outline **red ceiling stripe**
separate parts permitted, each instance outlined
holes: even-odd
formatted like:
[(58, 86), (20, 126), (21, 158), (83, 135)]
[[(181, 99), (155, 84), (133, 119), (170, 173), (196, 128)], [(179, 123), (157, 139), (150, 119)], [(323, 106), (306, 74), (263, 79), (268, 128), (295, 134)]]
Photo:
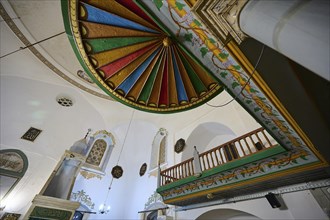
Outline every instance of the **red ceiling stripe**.
[(148, 21), (157, 27), (159, 26), (144, 12), (144, 11), (135, 4), (133, 0), (115, 0), (119, 3), (137, 15), (144, 19)]
[(140, 56), (145, 53), (149, 50), (156, 46), (158, 44), (152, 44), (135, 52), (130, 54), (115, 61), (111, 63), (100, 68), (99, 69), (104, 72), (105, 75), (104, 78), (107, 79), (126, 66)]
[(160, 93), (159, 104), (158, 106), (163, 105), (164, 105), (168, 106), (168, 57), (166, 54), (166, 58), (164, 68), (163, 76), (162, 80), (162, 84)]

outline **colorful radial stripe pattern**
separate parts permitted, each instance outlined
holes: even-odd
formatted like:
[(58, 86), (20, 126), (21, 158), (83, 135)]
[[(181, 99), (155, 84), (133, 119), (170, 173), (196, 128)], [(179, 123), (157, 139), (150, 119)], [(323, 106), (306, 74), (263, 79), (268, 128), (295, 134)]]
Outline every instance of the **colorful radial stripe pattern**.
[[(123, 103), (141, 110), (156, 112), (173, 112), (187, 110), (198, 106), (204, 103), (222, 91), (222, 88), (198, 62), (179, 44), (177, 39), (163, 31), (153, 20), (132, 1), (119, 0), (115, 1), (93, 0), (77, 1), (76, 13), (79, 29), (79, 36), (84, 46), (80, 48), (87, 55), (88, 59), (80, 58), (83, 64), (89, 61), (89, 73), (107, 93)], [(68, 13), (74, 13), (70, 9)], [(94, 76), (95, 72), (98, 76)]]

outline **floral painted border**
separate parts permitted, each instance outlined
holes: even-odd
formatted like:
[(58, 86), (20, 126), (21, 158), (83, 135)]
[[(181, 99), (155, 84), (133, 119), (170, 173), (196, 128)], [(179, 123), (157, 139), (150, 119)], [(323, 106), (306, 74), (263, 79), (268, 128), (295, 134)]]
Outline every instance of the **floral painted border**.
[(206, 66), (208, 67), (221, 84), (225, 85), (228, 92), (232, 94), (250, 113), (254, 115), (282, 146), (289, 150), (298, 148), (303, 149), (309, 153), (311, 161), (320, 160), (312, 151), (263, 92), (249, 75), (235, 59), (231, 56), (229, 52), (207, 29), (203, 24), (190, 10), (190, 8), (184, 0), (154, 0), (152, 1), (143, 1), (143, 4), (153, 12), (155, 17), (160, 19), (184, 46), (189, 49), (192, 54)]
[(250, 163), (238, 168), (219, 173), (203, 178), (169, 188), (159, 188), (158, 192), (162, 195), (165, 202), (169, 200), (207, 190), (216, 191), (220, 188), (227, 185), (254, 179), (255, 178), (299, 167), (305, 165), (320, 164), (324, 163), (323, 159), (317, 155), (312, 151), (313, 145), (309, 146), (297, 132), (282, 114), (273, 104), (265, 94), (264, 90), (258, 86), (254, 80), (235, 59), (224, 46), (223, 43), (216, 40), (217, 38), (212, 35), (198, 18), (191, 12), (189, 7), (184, 0), (155, 0), (151, 1), (143, 1), (146, 7), (153, 12), (155, 17), (159, 18), (185, 47), (205, 66), (207, 66), (221, 84), (225, 85), (228, 92), (267, 129), (279, 143), (287, 149), (287, 152), (276, 155), (256, 162)]
[(92, 201), (90, 196), (86, 194), (87, 193), (83, 190), (79, 190), (81, 191), (73, 192), (72, 191), (71, 197), (70, 199), (74, 201), (80, 202), (81, 203), (87, 206), (92, 209), (94, 209), (95, 203), (93, 202)]
[(206, 190), (214, 189), (235, 183), (252, 179), (263, 176), (269, 174), (310, 163), (307, 158), (310, 154), (306, 151), (302, 150), (303, 151), (294, 151), (288, 152), (255, 162), (250, 163), (240, 167), (216, 174), (200, 179), (166, 190), (159, 192), (163, 196), (164, 201), (191, 194)]

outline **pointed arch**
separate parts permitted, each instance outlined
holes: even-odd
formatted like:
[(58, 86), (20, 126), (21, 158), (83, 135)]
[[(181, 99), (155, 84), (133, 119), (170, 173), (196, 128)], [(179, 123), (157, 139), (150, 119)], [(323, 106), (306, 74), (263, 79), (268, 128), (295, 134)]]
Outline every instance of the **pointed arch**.
[(221, 218), (219, 219), (238, 220), (248, 219), (251, 220), (259, 220), (260, 218), (254, 215), (244, 211), (233, 209), (223, 208), (225, 209), (215, 209), (205, 212), (196, 218), (196, 220), (200, 220), (204, 219), (215, 220)]
[(168, 133), (165, 128), (160, 128), (158, 132), (156, 134), (153, 141), (152, 146), (151, 156), (149, 170), (151, 171), (155, 170), (158, 166), (158, 165), (162, 165), (166, 164), (167, 160), (166, 150), (167, 148), (167, 139)]
[(113, 135), (105, 130), (100, 130), (93, 134), (94, 135), (90, 137), (88, 144), (89, 148), (87, 153), (86, 156), (86, 162), (84, 166), (84, 168), (90, 169), (98, 171), (104, 172), (110, 157), (113, 149), (115, 145), (115, 140)]
[(181, 161), (183, 161), (192, 157), (193, 155), (194, 146), (196, 146), (199, 152), (205, 152), (208, 148), (209, 145), (214, 145), (224, 143), (224, 142), (234, 138), (237, 137), (237, 136), (234, 131), (224, 124), (216, 122), (206, 122), (201, 124), (200, 124), (191, 132), (186, 141), (187, 148), (182, 152)]

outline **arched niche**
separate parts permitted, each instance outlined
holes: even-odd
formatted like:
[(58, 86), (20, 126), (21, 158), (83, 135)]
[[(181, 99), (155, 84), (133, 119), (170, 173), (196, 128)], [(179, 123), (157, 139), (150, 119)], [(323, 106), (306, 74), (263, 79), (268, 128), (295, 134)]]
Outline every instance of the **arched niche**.
[(231, 220), (247, 220), (245, 219), (254, 220), (260, 220), (260, 218), (249, 213), (238, 210), (232, 209), (215, 209), (206, 212), (197, 217), (196, 220), (202, 220), (206, 219), (211, 220), (218, 220), (222, 219)]
[(26, 156), (22, 151), (14, 149), (6, 149), (4, 150), (0, 150), (0, 180), (1, 184), (0, 191), (0, 201), (6, 198), (20, 180), (21, 180), (25, 173), (28, 167), (28, 160)]
[(158, 132), (156, 134), (153, 141), (152, 146), (150, 161), (149, 172), (155, 171), (158, 166), (158, 164), (161, 166), (165, 164), (166, 164), (166, 155), (167, 141), (167, 137), (168, 133), (165, 128), (160, 128)]
[(188, 137), (186, 141), (186, 147), (182, 154), (181, 161), (187, 160), (193, 156), (194, 145), (200, 153), (220, 145), (221, 144), (233, 139), (237, 136), (229, 127), (223, 124), (215, 122), (206, 122), (197, 126), (191, 133)]
[(107, 165), (113, 149), (115, 145), (115, 140), (113, 135), (105, 130), (101, 130), (96, 132), (90, 138), (88, 142), (89, 149), (86, 155), (86, 162), (83, 167), (83, 169), (86, 169), (90, 171), (105, 173), (104, 172)]

